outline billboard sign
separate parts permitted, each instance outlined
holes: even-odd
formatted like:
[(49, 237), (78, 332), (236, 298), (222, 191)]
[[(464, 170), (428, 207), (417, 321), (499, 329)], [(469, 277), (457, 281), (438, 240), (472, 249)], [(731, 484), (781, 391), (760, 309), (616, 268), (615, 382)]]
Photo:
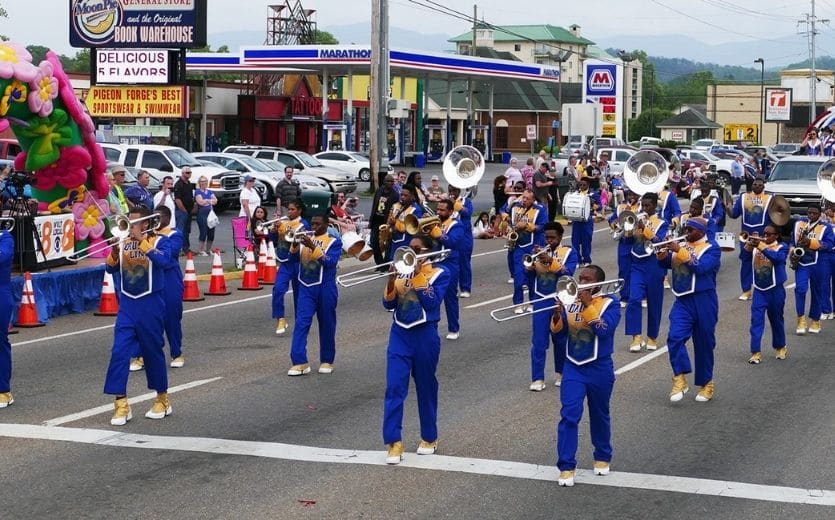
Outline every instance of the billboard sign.
[(165, 50), (134, 50), (110, 49), (96, 51), (96, 83), (109, 84), (163, 84), (168, 83), (169, 75), (169, 53)]
[[(621, 65), (598, 60), (588, 59), (583, 62), (584, 79), (583, 86), (583, 103), (597, 104), (603, 116), (603, 124), (597, 128), (598, 136), (621, 138), (622, 100), (623, 86), (620, 80), (623, 70)], [(586, 134), (578, 134), (572, 131), (572, 135), (588, 135)]]
[(168, 118), (183, 118), (189, 116), (188, 89), (184, 86), (156, 86), (150, 87), (128, 86), (91, 86), (87, 95), (85, 103), (90, 115), (94, 117), (145, 117)]
[(791, 121), (792, 93), (792, 88), (765, 88), (765, 100), (766, 104), (765, 115), (765, 121), (774, 122)]
[(207, 0), (70, 0), (69, 27), (70, 43), (73, 47), (84, 48), (189, 48), (204, 47), (206, 43), (206, 20)]

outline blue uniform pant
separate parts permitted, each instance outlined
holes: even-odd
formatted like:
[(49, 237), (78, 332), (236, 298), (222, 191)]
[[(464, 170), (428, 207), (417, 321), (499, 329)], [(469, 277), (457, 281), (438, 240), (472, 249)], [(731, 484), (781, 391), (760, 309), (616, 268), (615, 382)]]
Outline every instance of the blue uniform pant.
[(714, 353), (715, 343), (715, 329), (718, 319), (718, 300), (715, 290), (709, 290), (678, 297), (673, 304), (669, 315), (670, 329), (667, 342), (672, 370), (674, 375), (686, 374), (692, 372), (691, 365), (686, 346), (686, 342), (692, 337), (694, 349), (695, 375), (694, 381), (697, 386), (703, 386), (713, 379)]
[(830, 313), (835, 312), (835, 252), (827, 255), (828, 259), (829, 273), (829, 281), (831, 292), (830, 304), (829, 311)]
[(617, 259), (618, 263), (618, 278), (624, 279), (624, 284), (620, 291), (620, 300), (625, 303), (629, 301), (630, 281), (631, 277), (632, 261), (631, 247), (623, 247), (619, 244), (618, 249), (618, 255)]
[(513, 277), (514, 275), (514, 267), (513, 269), (514, 261), (514, 255), (513, 251), (508, 250), (506, 257), (508, 270), (510, 276)]
[(524, 291), (523, 286), (527, 285), (529, 289), (533, 286), (533, 277), (532, 273), (524, 268), (523, 261), (523, 256), (529, 253), (529, 250), (525, 250), (517, 247), (513, 252), (512, 269), (514, 285), (513, 298), (512, 300), (513, 304), (519, 304), (524, 302)]
[(294, 310), (296, 312), (298, 308), (298, 301), (299, 285), (297, 276), (298, 274), (299, 264), (294, 262), (286, 262), (280, 264), (272, 290), (272, 315), (273, 319), (283, 318), (286, 317), (284, 299), (286, 293), (292, 284), (293, 291), (292, 295)]
[(449, 262), (443, 262), (442, 264), (449, 272), (450, 282), (447, 286), (446, 292), (444, 296), (444, 306), (447, 318), (449, 332), (459, 332), (460, 328), (459, 318), (460, 310), (459, 312), (458, 288), (455, 282), (458, 278), (458, 260), (456, 259)]
[(775, 350), (786, 346), (786, 342), (783, 309), (786, 297), (784, 285), (779, 284), (765, 292), (755, 288), (753, 294), (751, 312), (751, 321), (750, 330), (751, 340), (750, 349), (751, 353), (760, 352), (765, 323), (765, 315), (767, 314), (772, 332), (772, 345)]
[(594, 226), (593, 220), (586, 222), (572, 222), (571, 244), (578, 256), (580, 263), (591, 263), (591, 251)]
[(833, 313), (833, 301), (832, 294), (835, 294), (835, 287), (832, 286), (832, 279), (835, 274), (833, 271), (833, 265), (835, 265), (835, 253), (822, 253), (818, 262), (824, 270), (822, 273), (822, 290), (821, 311), (825, 314)]
[(660, 266), (654, 255), (644, 259), (632, 258), (628, 304), (626, 311), (625, 332), (629, 336), (642, 334), (642, 299), (647, 298), (647, 336), (651, 338), (657, 338), (659, 334), (664, 292), (663, 283), (665, 272)]
[(182, 300), (183, 288), (182, 283), (169, 285), (168, 279), (164, 290), (165, 306), (164, 328), (166, 337), (170, 348), (172, 358), (179, 357), (182, 353), (182, 324), (183, 304)]
[(740, 282), (742, 291), (745, 292), (752, 290), (753, 279), (752, 252), (749, 252), (744, 249), (743, 244), (740, 244), (739, 258), (741, 263), (740, 268)]
[(130, 359), (138, 349), (144, 360), (144, 365), (148, 388), (160, 392), (167, 391), (168, 385), (163, 336), (165, 304), (161, 290), (136, 300), (124, 297), (120, 299), (120, 307), (114, 327), (114, 340), (103, 393), (119, 396), (127, 394), (127, 387)]
[(828, 269), (821, 264), (820, 259), (817, 264), (807, 266), (799, 265), (795, 273), (795, 300), (797, 317), (806, 315), (805, 310), (806, 296), (811, 284), (811, 300), (808, 315), (811, 320), (819, 320), (822, 312), (822, 303), (827, 294), (824, 288), (824, 278), (827, 273)]
[(308, 363), (307, 350), (307, 341), (314, 314), (316, 315), (319, 330), (320, 362), (325, 363), (333, 363), (335, 358), (336, 311), (338, 300), (338, 293), (335, 283), (332, 281), (309, 287), (300, 284), (298, 304), (293, 332), (290, 356), (293, 365)]
[(436, 373), (440, 351), (440, 341), (437, 329), (437, 322), (427, 322), (408, 329), (403, 328), (396, 324), (392, 324), (387, 351), (386, 378), (386, 386), (382, 429), (384, 443), (388, 444), (402, 440), (402, 424), (404, 403), (408, 394), (410, 374), (414, 379), (416, 391), (421, 433), (421, 439), (428, 442), (434, 442), (438, 437), (437, 426), (438, 384)]
[[(559, 341), (557, 335), (552, 335), (550, 331), (550, 322), (553, 312), (544, 311), (532, 314), (532, 331), (530, 355), (531, 359), (531, 381), (545, 380), (545, 367), (549, 342), (553, 343), (554, 352), (555, 373), (562, 373), (566, 354), (564, 341)], [(534, 310), (550, 306), (551, 302), (546, 301), (534, 304)]]
[(471, 237), (469, 240), (465, 239), (465, 243), (463, 248), (459, 249), (459, 273), (458, 278), (461, 291), (466, 292), (472, 292), (472, 266), (471, 261), (473, 250), (473, 242)]
[(560, 471), (574, 470), (577, 466), (576, 453), (578, 446), (578, 425), (582, 417), (584, 400), (588, 402), (591, 441), (594, 448), (593, 455), (595, 461), (610, 462), (612, 458), (611, 433), (611, 425), (609, 407), (615, 379), (613, 363), (610, 357), (579, 367), (570, 362), (566, 364), (560, 388), (561, 416), (557, 429), (557, 465)]
[(10, 286), (7, 285), (0, 288), (0, 393), (9, 392), (12, 369), (12, 363), (11, 346), (8, 337), (8, 330), (11, 319), (13, 303)]

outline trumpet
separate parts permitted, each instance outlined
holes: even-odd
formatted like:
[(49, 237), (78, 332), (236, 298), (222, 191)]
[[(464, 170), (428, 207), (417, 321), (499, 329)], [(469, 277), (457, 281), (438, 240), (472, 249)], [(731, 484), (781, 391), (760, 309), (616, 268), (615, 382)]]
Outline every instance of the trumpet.
[(546, 247), (541, 249), (537, 252), (532, 255), (531, 254), (527, 254), (523, 256), (523, 265), (527, 270), (533, 267), (536, 260), (542, 255), (548, 253), (550, 256), (551, 250)]
[(255, 230), (257, 234), (267, 234), (272, 226), (277, 223), (284, 221), (289, 221), (289, 217), (283, 216), (274, 219), (262, 222), (256, 225), (256, 229)]
[(388, 266), (393, 266), (397, 273), (403, 275), (413, 275), (420, 260), (440, 261), (448, 256), (450, 250), (448, 249), (419, 254), (408, 246), (403, 246), (394, 251), (394, 259), (388, 262), (354, 271), (337, 276), (336, 280), (339, 285), (346, 288), (389, 276), (392, 272), (375, 272), (368, 274), (362, 274)]
[(0, 217), (0, 231), (12, 232), (15, 226), (16, 222), (13, 217)]
[(686, 242), (686, 235), (681, 235), (659, 242), (647, 242), (645, 249), (646, 253), (651, 253), (658, 254), (665, 251), (669, 249), (669, 245), (673, 243), (677, 243), (681, 244)]
[[(498, 308), (490, 312), (491, 318), (498, 322), (503, 322), (555, 309), (558, 305), (569, 306), (575, 302), (580, 292), (590, 290), (597, 296), (604, 296), (617, 293), (624, 285), (624, 279), (615, 279), (589, 284), (578, 284), (571, 276), (562, 276), (557, 281), (556, 291), (548, 295), (526, 302)], [(554, 304), (534, 310), (534, 304), (553, 300)], [(530, 306), (532, 310), (518, 313), (517, 309)]]
[(314, 236), (314, 231), (298, 231), (291, 229), (284, 234), (284, 238), (285, 242), (297, 244), (301, 242), (301, 238), (304, 236)]
[(103, 243), (99, 242), (75, 252), (67, 257), (70, 262), (76, 262), (103, 252), (114, 246), (120, 246), (130, 238), (130, 227), (135, 224), (145, 221), (150, 221), (152, 226), (147, 229), (142, 231), (142, 235), (149, 234), (159, 229), (161, 222), (158, 214), (154, 214), (132, 220), (120, 214), (114, 218), (114, 225), (109, 229), (113, 238)]
[(510, 251), (514, 250), (516, 246), (516, 242), (518, 241), (518, 233), (515, 231), (510, 231), (507, 236), (506, 249)]
[(440, 217), (434, 215), (420, 219), (413, 214), (409, 214), (404, 217), (404, 224), (407, 233), (414, 236), (421, 233), (425, 234), (429, 234), (434, 227), (440, 224)]
[(744, 231), (738, 234), (738, 238), (741, 243), (745, 244), (750, 243), (754, 247), (756, 247), (760, 241), (764, 240), (764, 237), (756, 235), (751, 235)]

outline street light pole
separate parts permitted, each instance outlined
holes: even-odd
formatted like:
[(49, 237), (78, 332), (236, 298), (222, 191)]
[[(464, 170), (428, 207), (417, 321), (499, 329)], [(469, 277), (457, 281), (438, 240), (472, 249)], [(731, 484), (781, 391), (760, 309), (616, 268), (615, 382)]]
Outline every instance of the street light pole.
[(761, 67), (761, 88), (760, 111), (760, 123), (758, 135), (759, 139), (759, 144), (764, 145), (764, 58), (759, 58), (755, 60), (754, 59), (754, 63), (759, 63)]
[[(564, 50), (566, 51), (561, 51), (557, 54), (547, 53), (548, 58), (552, 61), (557, 61), (559, 66), (558, 87), (559, 122), (559, 127), (556, 132), (555, 140), (554, 144), (562, 148), (561, 142), (562, 138), (562, 132), (563, 122), (562, 118), (563, 114), (562, 107), (562, 65), (574, 52), (570, 50)], [(553, 146), (552, 148), (552, 154), (553, 152)]]

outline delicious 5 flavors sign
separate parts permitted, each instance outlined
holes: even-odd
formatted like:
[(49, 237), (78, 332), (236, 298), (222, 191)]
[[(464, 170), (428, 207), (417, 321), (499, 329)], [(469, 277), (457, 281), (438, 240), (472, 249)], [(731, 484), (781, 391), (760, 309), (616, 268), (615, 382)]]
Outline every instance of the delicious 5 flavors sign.
[(111, 48), (187, 48), (202, 47), (206, 45), (206, 16), (207, 0), (70, 0), (70, 44), (75, 47), (88, 48), (106, 47)]

